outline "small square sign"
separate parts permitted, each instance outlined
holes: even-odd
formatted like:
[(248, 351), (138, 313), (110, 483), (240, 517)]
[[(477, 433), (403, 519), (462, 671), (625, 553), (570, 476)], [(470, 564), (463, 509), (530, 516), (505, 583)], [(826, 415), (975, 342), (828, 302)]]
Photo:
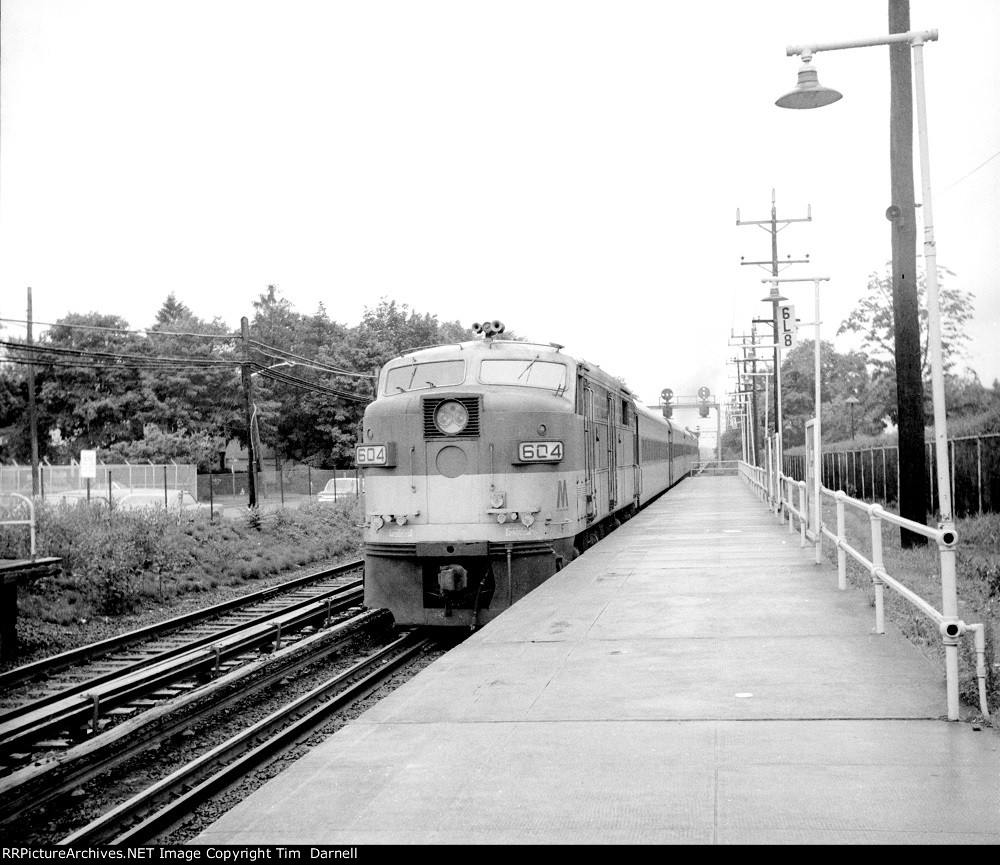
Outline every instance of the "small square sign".
[(97, 454), (97, 450), (82, 450), (80, 454), (80, 474), (81, 478), (96, 478), (97, 474), (96, 470)]

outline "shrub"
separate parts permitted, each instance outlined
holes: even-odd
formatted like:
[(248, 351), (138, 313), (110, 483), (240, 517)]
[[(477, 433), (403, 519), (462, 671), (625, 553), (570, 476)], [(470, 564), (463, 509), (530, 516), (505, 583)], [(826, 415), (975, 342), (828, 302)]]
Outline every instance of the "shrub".
[[(212, 522), (204, 515), (182, 519), (161, 509), (113, 511), (98, 503), (60, 504), (36, 503), (37, 555), (62, 558), (62, 575), (40, 580), (23, 590), (19, 616), (26, 622), (32, 618), (61, 625), (97, 616), (120, 616), (191, 593), (230, 586), (313, 562), (358, 553), (360, 538), (356, 502), (250, 514), (230, 522)], [(19, 526), (0, 526), (0, 556), (25, 559), (29, 553), (28, 532)], [(3, 519), (11, 518), (11, 507), (0, 510)]]

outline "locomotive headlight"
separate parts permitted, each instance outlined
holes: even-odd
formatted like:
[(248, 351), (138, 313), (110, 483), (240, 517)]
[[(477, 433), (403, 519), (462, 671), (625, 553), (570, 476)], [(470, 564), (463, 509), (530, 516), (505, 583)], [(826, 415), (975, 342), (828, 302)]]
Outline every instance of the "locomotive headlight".
[(445, 435), (457, 435), (463, 431), (468, 424), (469, 416), (467, 409), (457, 401), (450, 400), (442, 403), (436, 410), (434, 414), (434, 422), (438, 429)]

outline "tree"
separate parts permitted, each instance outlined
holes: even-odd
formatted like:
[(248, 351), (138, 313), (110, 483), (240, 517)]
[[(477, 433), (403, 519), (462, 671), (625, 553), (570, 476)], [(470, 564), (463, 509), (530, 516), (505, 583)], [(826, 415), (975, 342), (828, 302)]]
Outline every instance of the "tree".
[[(839, 354), (830, 342), (822, 341), (820, 355), (822, 427), (824, 439), (828, 441), (849, 437), (849, 410), (845, 401), (850, 396), (858, 397), (862, 406), (870, 405), (869, 394), (870, 381), (866, 367), (866, 355), (853, 350), (845, 354)], [(782, 406), (783, 422), (792, 429), (785, 433), (784, 443), (788, 446), (804, 444), (805, 422), (815, 416), (815, 353), (813, 340), (802, 340), (783, 360), (781, 372)], [(856, 431), (875, 434), (881, 431), (880, 415), (864, 410), (855, 417)]]
[(68, 314), (37, 339), (42, 366), (36, 366), (36, 388), (38, 396), (39, 455), (53, 457), (62, 461), (77, 457), (81, 449), (106, 448), (117, 442), (129, 440), (142, 432), (136, 421), (141, 402), (137, 358), (143, 351), (142, 338), (128, 330), (128, 322), (118, 316), (94, 313)]
[[(867, 293), (848, 317), (841, 324), (836, 334), (854, 333), (859, 335), (868, 358), (873, 380), (880, 380), (879, 392), (885, 400), (880, 407), (893, 423), (897, 422), (898, 414), (895, 399), (895, 362), (894, 357), (895, 329), (893, 316), (891, 272), (883, 276), (871, 273), (867, 287)], [(955, 375), (955, 367), (964, 360), (964, 351), (969, 339), (967, 325), (973, 316), (973, 294), (948, 285), (945, 280), (956, 275), (944, 266), (938, 266), (943, 366), (944, 376)], [(931, 413), (930, 394), (930, 370), (928, 354), (928, 315), (924, 272), (917, 275), (921, 339), (921, 372), (925, 385), (925, 415), (928, 419)], [(973, 370), (965, 368), (964, 375), (975, 377)]]
[[(849, 332), (861, 335), (870, 363), (875, 371), (894, 371), (894, 346), (895, 328), (893, 318), (891, 273), (881, 276), (872, 272), (867, 285), (867, 293), (837, 331), (837, 336)], [(956, 275), (944, 266), (938, 266), (939, 296), (941, 311), (941, 334), (944, 372), (949, 374), (964, 357), (964, 351), (969, 339), (966, 325), (973, 317), (974, 294), (945, 284), (947, 279)], [(923, 378), (929, 383), (930, 373), (928, 353), (928, 318), (925, 273), (918, 274), (918, 294), (920, 309), (921, 349), (921, 366)]]
[[(222, 321), (205, 322), (170, 294), (156, 315), (154, 326), (148, 330), (144, 348), (151, 366), (141, 371), (142, 407), (137, 416), (142, 425), (144, 439), (151, 428), (164, 433), (183, 433), (198, 440), (190, 446), (193, 453), (203, 454), (206, 437), (214, 442), (214, 455), (218, 456), (239, 427), (243, 413), (234, 336)], [(203, 468), (211, 467), (215, 461), (198, 457)], [(188, 363), (167, 361), (168, 358), (182, 358)]]

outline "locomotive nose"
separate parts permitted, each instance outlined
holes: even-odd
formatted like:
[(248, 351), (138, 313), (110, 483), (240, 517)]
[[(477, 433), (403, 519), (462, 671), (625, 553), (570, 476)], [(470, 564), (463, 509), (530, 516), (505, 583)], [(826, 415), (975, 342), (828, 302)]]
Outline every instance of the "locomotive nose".
[(442, 566), (438, 574), (438, 584), (443, 594), (462, 592), (467, 588), (468, 583), (467, 572), (465, 568), (460, 565), (454, 564)]

